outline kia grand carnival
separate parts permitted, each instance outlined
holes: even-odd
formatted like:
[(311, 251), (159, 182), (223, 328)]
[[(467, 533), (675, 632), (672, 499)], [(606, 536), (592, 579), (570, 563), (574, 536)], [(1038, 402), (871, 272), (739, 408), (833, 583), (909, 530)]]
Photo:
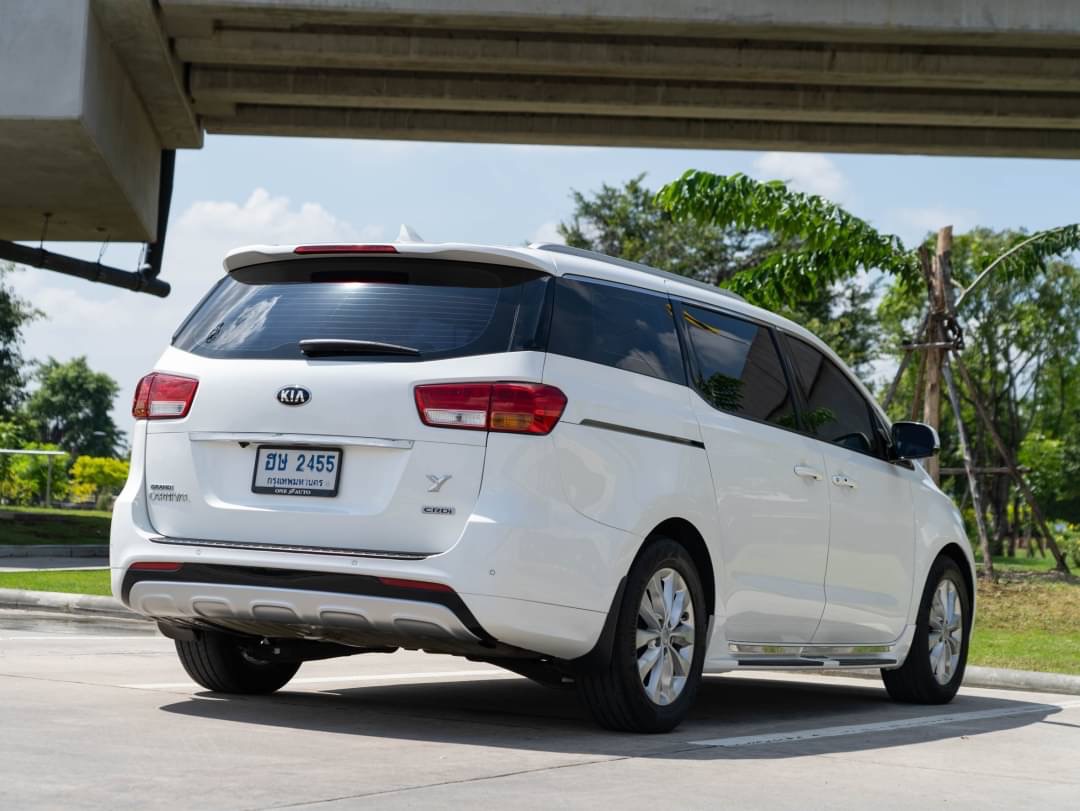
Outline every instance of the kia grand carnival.
[(514, 249), (451, 244), (248, 247), (226, 257), (226, 274), (180, 327), (156, 367), (136, 387), (131, 475), (114, 511), (111, 540), (112, 590), (132, 609), (156, 620), (194, 681), (211, 691), (267, 694), (285, 685), (305, 660), (403, 648), (465, 656), (551, 683), (574, 683), (597, 721), (610, 729), (669, 731), (688, 713), (703, 674), (754, 668), (880, 668), (888, 693), (899, 701), (933, 703), (951, 700), (962, 680), (973, 615), (973, 560), (958, 512), (915, 460), (935, 454), (937, 435), (923, 424), (890, 421), (833, 352), (805, 329), (717, 289), (647, 267), (551, 244)]

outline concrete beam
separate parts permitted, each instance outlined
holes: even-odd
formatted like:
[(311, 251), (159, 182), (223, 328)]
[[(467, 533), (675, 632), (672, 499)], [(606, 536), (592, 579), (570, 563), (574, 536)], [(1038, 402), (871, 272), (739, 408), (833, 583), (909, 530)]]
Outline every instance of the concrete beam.
[(55, 239), (148, 241), (154, 238), (156, 227), (161, 147), (150, 121), (119, 60), (103, 34), (87, 0), (5, 0), (0, 6), (0, 153), (0, 239), (38, 239), (49, 213), (48, 237)]
[(762, 122), (620, 117), (598, 117), (548, 114), (526, 115), (514, 114), (254, 106), (238, 105), (234, 117), (205, 119), (208, 132), (267, 135), (577, 145), (692, 148), (699, 149), (794, 150), (868, 153), (1063, 158), (1080, 159), (1080, 140), (1073, 131), (868, 125), (792, 122)]
[(197, 148), (202, 146), (203, 131), (192, 108), (185, 85), (183, 67), (173, 52), (168, 38), (164, 33), (161, 14), (153, 0), (94, 0), (93, 7), (102, 30), (120, 59), (143, 103), (165, 148)]
[(594, 37), (567, 37), (479, 32), (357, 30), (348, 32), (251, 31), (223, 29), (205, 38), (180, 38), (175, 43), (181, 59), (197, 64), (265, 66), (411, 71), (437, 71), (483, 73), (740, 82), (1004, 90), (1055, 92), (1080, 91), (1080, 59), (1074, 51), (1033, 52), (946, 48), (905, 48), (859, 45), (755, 43), (738, 40), (724, 41)]
[(1012, 47), (1076, 47), (1075, 31), (1080, 30), (1080, 5), (1072, 0), (884, 0), (853, 2), (849, 0), (684, 0), (543, 0), (486, 0), (481, 4), (471, 0), (304, 0), (159, 0), (170, 26), (190, 31), (205, 27), (205, 19), (243, 27), (282, 28), (316, 24), (331, 26), (353, 25), (532, 31), (551, 33), (635, 34), (653, 36), (734, 37), (829, 41), (1008, 45)]
[(636, 80), (583, 79), (572, 77), (499, 76), (488, 74), (432, 74), (192, 66), (190, 88), (200, 112), (218, 118), (234, 115), (236, 104), (319, 107), (533, 113), (742, 120), (809, 121), (843, 123), (1080, 129), (1080, 96), (1071, 94), (1032, 94), (922, 89), (765, 85)]

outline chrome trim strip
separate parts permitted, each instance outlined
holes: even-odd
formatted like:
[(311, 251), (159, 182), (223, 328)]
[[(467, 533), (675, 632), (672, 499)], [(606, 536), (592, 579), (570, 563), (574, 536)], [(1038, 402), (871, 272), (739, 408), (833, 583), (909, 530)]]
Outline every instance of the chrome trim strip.
[(398, 449), (411, 449), (414, 445), (413, 440), (379, 438), (337, 435), (296, 434), (290, 433), (240, 432), (188, 432), (189, 440), (193, 442), (233, 442), (255, 444), (280, 443), (319, 446), (335, 445), (376, 447)]
[(773, 644), (729, 643), (729, 649), (734, 653), (756, 655), (773, 655), (794, 656), (803, 658), (810, 657), (853, 656), (870, 654), (889, 653), (893, 652), (894, 644), (860, 645), (846, 645), (820, 644)]
[(583, 419), (579, 424), (586, 427), (591, 427), (674, 443), (702, 449), (706, 448), (703, 442), (682, 437), (654, 432), (591, 419)]
[(206, 540), (153, 536), (148, 539), (155, 543), (182, 546), (192, 546), (261, 551), (376, 558), (400, 560), (423, 560), (431, 556), (426, 554), (395, 552), (382, 550), (348, 549), (330, 547), (261, 543), (253, 543)]

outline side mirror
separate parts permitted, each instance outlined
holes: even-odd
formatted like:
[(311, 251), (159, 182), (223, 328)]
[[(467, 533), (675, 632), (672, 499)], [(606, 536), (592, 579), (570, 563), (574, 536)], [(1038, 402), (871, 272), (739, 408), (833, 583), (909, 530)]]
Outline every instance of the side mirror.
[(939, 439), (936, 431), (931, 427), (923, 423), (906, 421), (894, 422), (891, 428), (892, 454), (895, 459), (906, 460), (927, 458), (937, 454), (940, 447)]

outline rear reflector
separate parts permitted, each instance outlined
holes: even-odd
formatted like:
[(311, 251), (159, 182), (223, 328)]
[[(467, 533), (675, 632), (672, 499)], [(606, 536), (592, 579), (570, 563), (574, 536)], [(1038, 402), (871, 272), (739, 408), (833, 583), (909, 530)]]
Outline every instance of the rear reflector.
[(379, 577), (378, 580), (384, 585), (400, 588), (415, 590), (446, 592), (451, 592), (454, 590), (449, 586), (441, 583), (386, 577)]
[(135, 419), (146, 419), (151, 420), (183, 418), (189, 413), (198, 385), (197, 379), (155, 372), (144, 376), (137, 385), (131, 413)]
[(176, 562), (150, 561), (143, 561), (132, 563), (128, 570), (139, 571), (164, 571), (173, 572), (178, 571), (182, 568), (182, 563)]
[(545, 435), (554, 428), (564, 411), (567, 401), (565, 395), (557, 388), (543, 384), (529, 383), (502, 382), (498, 383), (459, 383), (423, 385), (415, 387), (415, 399), (421, 420), (428, 426)]
[(294, 249), (294, 254), (337, 254), (360, 253), (398, 253), (394, 245), (382, 244), (336, 244), (334, 245), (309, 245), (299, 246)]

